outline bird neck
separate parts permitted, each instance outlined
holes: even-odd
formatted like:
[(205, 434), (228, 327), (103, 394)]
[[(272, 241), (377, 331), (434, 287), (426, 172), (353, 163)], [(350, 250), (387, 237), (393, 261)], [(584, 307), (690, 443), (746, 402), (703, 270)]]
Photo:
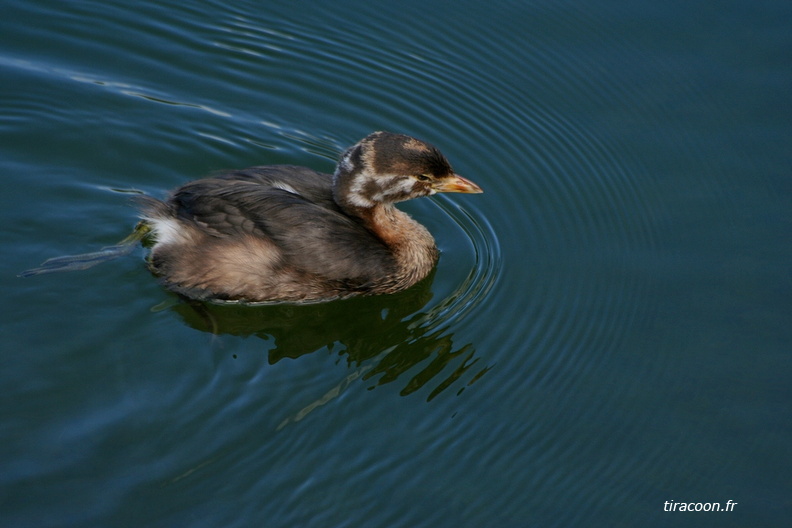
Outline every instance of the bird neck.
[(411, 278), (415, 276), (422, 278), (431, 271), (438, 258), (438, 251), (433, 238), (427, 229), (408, 215), (391, 204), (384, 204), (380, 203), (370, 208), (358, 208), (355, 212), (355, 216), (362, 220), (364, 226), (379, 238), (392, 252), (397, 263), (401, 270)]
[(352, 161), (355, 151), (351, 149), (342, 159), (333, 177), (332, 191), (334, 200), (343, 212), (359, 221), (390, 250), (399, 269), (399, 280), (416, 282), (428, 274), (435, 265), (439, 255), (433, 238), (427, 229), (390, 203), (371, 200), (368, 185), (369, 177), (359, 167), (366, 165)]

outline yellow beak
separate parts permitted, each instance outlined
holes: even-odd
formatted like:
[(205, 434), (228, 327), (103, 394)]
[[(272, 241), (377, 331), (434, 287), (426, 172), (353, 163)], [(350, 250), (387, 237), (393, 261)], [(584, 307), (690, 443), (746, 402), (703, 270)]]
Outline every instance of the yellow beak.
[(471, 193), (482, 193), (483, 191), (480, 187), (471, 181), (457, 174), (453, 174), (449, 176), (438, 180), (432, 186), (436, 192), (448, 192)]

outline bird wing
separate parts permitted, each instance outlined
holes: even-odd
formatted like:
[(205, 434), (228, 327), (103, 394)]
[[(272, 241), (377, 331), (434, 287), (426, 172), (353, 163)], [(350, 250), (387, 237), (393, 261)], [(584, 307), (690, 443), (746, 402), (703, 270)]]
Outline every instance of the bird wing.
[(384, 243), (354, 219), (344, 214), (332, 199), (327, 178), (320, 180), (307, 173), (290, 173), (243, 171), (188, 183), (169, 200), (179, 218), (195, 223), (205, 232), (223, 239), (246, 235), (270, 240), (280, 251), (283, 264), (333, 280), (350, 281), (360, 285), (370, 283), (393, 272), (396, 266), (393, 255)]

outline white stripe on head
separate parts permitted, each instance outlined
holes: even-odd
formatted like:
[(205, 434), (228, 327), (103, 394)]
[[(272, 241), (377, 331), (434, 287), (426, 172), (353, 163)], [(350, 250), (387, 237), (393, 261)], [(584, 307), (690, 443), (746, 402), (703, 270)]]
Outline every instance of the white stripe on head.
[(411, 193), (413, 189), (414, 182), (412, 178), (396, 175), (387, 175), (377, 178), (377, 186), (379, 190), (372, 197), (373, 200), (380, 202), (391, 202)]
[(355, 176), (350, 185), (349, 200), (354, 206), (365, 208), (369, 208), (374, 206), (375, 202), (366, 197), (364, 191), (366, 182), (369, 181), (369, 177), (364, 174), (359, 174)]

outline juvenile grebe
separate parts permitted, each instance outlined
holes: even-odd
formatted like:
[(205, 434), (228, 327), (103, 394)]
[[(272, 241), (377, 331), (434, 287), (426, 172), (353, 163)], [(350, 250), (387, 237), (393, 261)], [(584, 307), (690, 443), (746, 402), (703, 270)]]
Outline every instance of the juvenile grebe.
[(386, 132), (374, 132), (344, 152), (332, 177), (304, 167), (281, 165), (253, 167), (187, 183), (174, 191), (165, 202), (148, 197), (140, 198), (142, 221), (129, 237), (117, 245), (93, 253), (52, 258), (39, 267), (22, 272), (20, 276), (84, 269), (131, 252), (135, 243), (144, 238), (153, 242), (148, 265), (168, 289), (197, 300), (253, 302), (317, 302), (354, 296), (393, 293), (404, 290), (427, 276), (437, 261), (438, 251), (430, 232), (392, 204), (441, 192), (481, 193), (481, 187), (454, 173), (449, 163), (436, 147), (408, 136)]
[(143, 221), (150, 225), (155, 242), (151, 250), (150, 267), (168, 288), (192, 298), (211, 300), (314, 302), (358, 295), (392, 293), (405, 289), (426, 277), (437, 261), (438, 251), (430, 232), (392, 204), (438, 192), (480, 193), (482, 188), (454, 173), (449, 163), (436, 147), (408, 136), (386, 132), (374, 132), (343, 153), (333, 176), (297, 166), (260, 166), (190, 182), (174, 191), (165, 202), (145, 197), (142, 212)]

